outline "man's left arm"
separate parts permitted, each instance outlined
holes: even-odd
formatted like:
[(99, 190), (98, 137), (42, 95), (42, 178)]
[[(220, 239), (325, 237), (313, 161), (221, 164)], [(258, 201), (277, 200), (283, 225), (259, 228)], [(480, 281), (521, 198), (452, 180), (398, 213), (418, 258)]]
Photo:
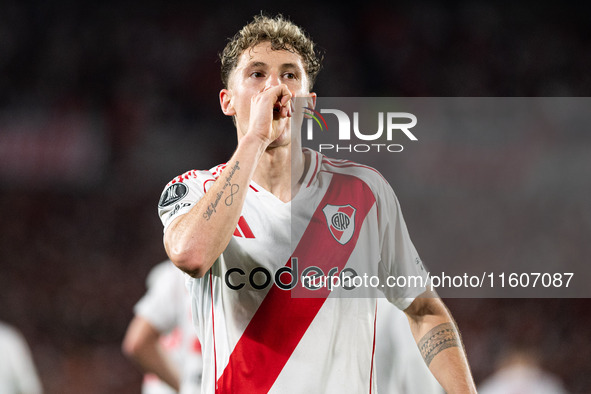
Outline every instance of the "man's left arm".
[(435, 377), (448, 393), (476, 393), (476, 390), (458, 328), (450, 313), (440, 298), (434, 293), (427, 292), (414, 300), (409, 307), (404, 310), (408, 318), (413, 335), (425, 362)]

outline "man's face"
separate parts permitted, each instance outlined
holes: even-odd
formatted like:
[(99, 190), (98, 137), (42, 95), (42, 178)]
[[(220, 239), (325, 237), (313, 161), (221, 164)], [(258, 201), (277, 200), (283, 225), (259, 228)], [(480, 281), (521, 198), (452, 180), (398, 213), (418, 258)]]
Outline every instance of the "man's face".
[[(263, 42), (244, 51), (240, 56), (236, 66), (229, 78), (228, 89), (224, 89), (221, 94), (223, 108), (224, 94), (227, 94), (226, 98), (229, 102), (231, 113), (235, 116), (239, 140), (249, 129), (251, 99), (267, 88), (284, 83), (290, 91), (293, 97), (311, 96), (308, 89), (309, 83), (301, 57), (297, 54), (286, 50), (272, 50), (270, 42)], [(273, 126), (282, 131), (281, 136), (270, 145), (273, 146), (281, 146), (289, 144), (291, 136), (290, 129), (290, 118), (279, 119), (276, 115)]]

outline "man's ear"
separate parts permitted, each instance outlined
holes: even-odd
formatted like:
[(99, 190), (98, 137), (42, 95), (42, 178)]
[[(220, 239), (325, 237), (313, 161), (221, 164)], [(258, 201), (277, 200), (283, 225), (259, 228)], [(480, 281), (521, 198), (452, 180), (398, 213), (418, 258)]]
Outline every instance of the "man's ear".
[(227, 116), (233, 116), (237, 113), (236, 112), (233, 106), (232, 96), (232, 92), (230, 90), (226, 89), (222, 89), (220, 92), (219, 96), (220, 100), (220, 105), (223, 113)]

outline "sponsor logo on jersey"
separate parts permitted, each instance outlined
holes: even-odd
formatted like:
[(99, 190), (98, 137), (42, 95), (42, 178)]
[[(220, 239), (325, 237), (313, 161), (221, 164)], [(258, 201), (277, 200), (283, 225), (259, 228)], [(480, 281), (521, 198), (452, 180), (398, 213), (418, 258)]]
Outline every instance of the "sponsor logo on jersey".
[(260, 266), (256, 267), (249, 272), (245, 272), (243, 269), (236, 267), (231, 268), (227, 270), (224, 276), (225, 283), (231, 290), (239, 290), (248, 285), (252, 288), (258, 290), (263, 290), (273, 283), (281, 290), (292, 290), (297, 286), (301, 277), (301, 284), (305, 289), (313, 291), (319, 290), (324, 287), (330, 291), (336, 286), (349, 290), (356, 288), (356, 285), (351, 285), (353, 279), (359, 276), (353, 268), (348, 267), (342, 269), (339, 273), (339, 267), (332, 267), (326, 274), (321, 267), (315, 266), (310, 266), (306, 267), (299, 274), (299, 262), (297, 257), (291, 257), (291, 266), (287, 265), (276, 270), (274, 274), (267, 268)]
[(354, 224), (356, 209), (349, 204), (344, 206), (337, 206), (328, 204), (323, 208), (323, 212), (326, 218), (327, 224), (331, 234), (336, 241), (343, 245), (350, 241), (353, 235), (355, 227), (355, 222)]
[(188, 191), (188, 187), (182, 183), (174, 183), (167, 188), (162, 194), (159, 203), (159, 207), (163, 208), (171, 205), (177, 202), (187, 195)]

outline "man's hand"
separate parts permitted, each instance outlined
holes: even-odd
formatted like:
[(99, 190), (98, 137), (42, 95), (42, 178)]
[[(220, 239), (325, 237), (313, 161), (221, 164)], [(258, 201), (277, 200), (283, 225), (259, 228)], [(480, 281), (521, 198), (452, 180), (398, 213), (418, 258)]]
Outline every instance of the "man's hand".
[(259, 93), (251, 98), (250, 116), (247, 134), (252, 134), (258, 137), (267, 145), (274, 141), (291, 126), (289, 119), (292, 115), (293, 110), (291, 101), (292, 95), (288, 88), (285, 84), (278, 85), (267, 87)]

